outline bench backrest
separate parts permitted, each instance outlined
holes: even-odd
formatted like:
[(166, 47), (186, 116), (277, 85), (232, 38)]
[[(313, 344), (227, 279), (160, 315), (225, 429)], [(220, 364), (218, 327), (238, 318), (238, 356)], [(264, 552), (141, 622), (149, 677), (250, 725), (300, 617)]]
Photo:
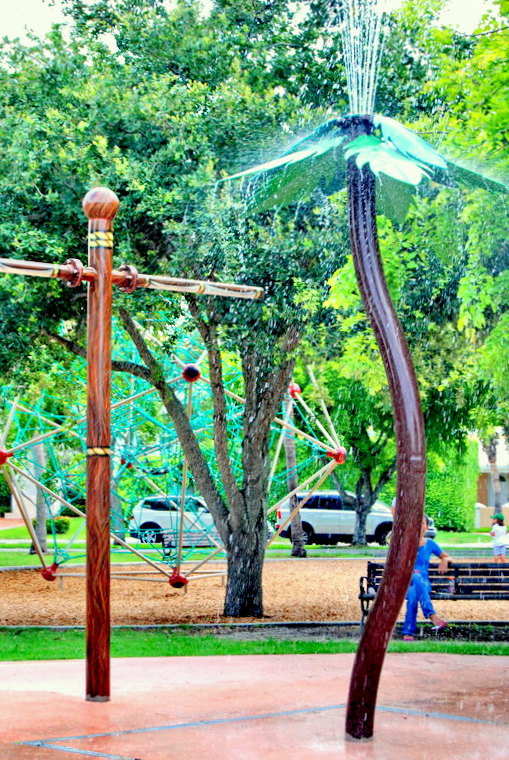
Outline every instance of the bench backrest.
[[(438, 573), (438, 563), (430, 563), (429, 570), (429, 578), (432, 588), (433, 595), (451, 595), (480, 598), (509, 598), (509, 563), (505, 564), (489, 562), (464, 562), (450, 561), (448, 569), (445, 574)], [(369, 562), (367, 572), (367, 585), (377, 589), (382, 577), (385, 567), (385, 562)]]

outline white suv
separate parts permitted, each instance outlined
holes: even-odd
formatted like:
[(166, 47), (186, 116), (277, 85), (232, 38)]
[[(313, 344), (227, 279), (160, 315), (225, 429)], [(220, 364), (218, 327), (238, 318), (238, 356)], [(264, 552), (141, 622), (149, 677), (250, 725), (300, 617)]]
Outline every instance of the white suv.
[[(178, 540), (181, 496), (151, 496), (140, 501), (134, 508), (129, 521), (129, 534), (144, 543), (164, 543), (165, 547), (178, 546)], [(183, 513), (183, 542), (185, 546), (207, 546), (220, 543), (219, 535), (214, 525), (212, 517), (205, 503), (201, 498), (193, 496), (185, 496), (185, 509)]]
[[(356, 523), (355, 498), (353, 494), (348, 493), (343, 497), (339, 495), (337, 491), (315, 491), (300, 511), (303, 529), (307, 544), (335, 544), (339, 542), (352, 542)], [(367, 517), (366, 524), (366, 537), (369, 542), (375, 541), (382, 545), (386, 543), (393, 526), (393, 519), (390, 508), (381, 502), (377, 500), (373, 505)], [(285, 501), (277, 511), (276, 530), (289, 516), (289, 502)], [(291, 538), (291, 526), (289, 524), (281, 533), (282, 538)], [(297, 494), (297, 500), (302, 501), (308, 492), (301, 492)]]

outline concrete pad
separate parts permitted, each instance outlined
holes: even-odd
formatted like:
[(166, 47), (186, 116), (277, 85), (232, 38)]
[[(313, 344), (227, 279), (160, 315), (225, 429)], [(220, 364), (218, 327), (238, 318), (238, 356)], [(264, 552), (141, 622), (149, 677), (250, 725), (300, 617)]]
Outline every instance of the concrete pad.
[(89, 760), (96, 757), (112, 760), (260, 760), (329, 760), (340, 758), (354, 760), (426, 760), (439, 754), (442, 760), (485, 760), (488, 747), (491, 760), (507, 760), (509, 742), (509, 665), (508, 658), (411, 653), (387, 656), (380, 689), (374, 740), (368, 743), (344, 742), (345, 707), (353, 655), (301, 655), (117, 659), (112, 661), (113, 698), (108, 703), (91, 703), (84, 700), (85, 667), (82, 661), (0, 663), (0, 728), (2, 760)]

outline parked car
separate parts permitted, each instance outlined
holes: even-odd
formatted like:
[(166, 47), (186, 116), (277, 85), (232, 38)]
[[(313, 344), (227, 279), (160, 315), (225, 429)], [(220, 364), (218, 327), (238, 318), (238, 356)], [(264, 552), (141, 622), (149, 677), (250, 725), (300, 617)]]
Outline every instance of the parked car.
[[(347, 492), (343, 497), (334, 491), (316, 491), (309, 498), (300, 511), (302, 526), (307, 544), (335, 544), (339, 542), (352, 542), (356, 523), (355, 496)], [(366, 536), (369, 543), (375, 541), (382, 545), (386, 544), (388, 536), (392, 529), (393, 521), (391, 509), (381, 501), (376, 501), (367, 517), (366, 524)], [(277, 511), (276, 530), (285, 522), (289, 515), (289, 501), (285, 501)], [(282, 537), (291, 539), (291, 527), (289, 524), (281, 533)], [(301, 492), (297, 494), (298, 501), (303, 501), (308, 492)]]
[[(135, 506), (129, 520), (129, 535), (144, 543), (162, 543), (165, 549), (177, 547), (178, 541), (181, 496), (151, 496), (143, 499)], [(183, 545), (197, 547), (223, 543), (214, 524), (212, 516), (204, 500), (200, 497), (188, 495), (185, 500), (183, 539)], [(267, 521), (267, 541), (274, 532), (271, 525)]]
[[(180, 520), (180, 510), (181, 496), (153, 496), (142, 499), (134, 508), (129, 521), (129, 535), (145, 543), (163, 543), (163, 538), (165, 547), (177, 546)], [(209, 546), (215, 542), (220, 542), (220, 538), (210, 513), (202, 498), (194, 496), (186, 496), (183, 517), (183, 541), (185, 546)]]

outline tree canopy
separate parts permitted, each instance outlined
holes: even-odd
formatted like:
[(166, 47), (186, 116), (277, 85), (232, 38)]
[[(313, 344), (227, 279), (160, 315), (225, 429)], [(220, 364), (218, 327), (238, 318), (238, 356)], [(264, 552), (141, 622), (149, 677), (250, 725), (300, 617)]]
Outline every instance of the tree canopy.
[[(252, 283), (266, 288), (266, 299), (260, 304), (170, 299), (167, 307), (200, 331), (215, 367), (216, 413), (223, 483), (212, 500), (224, 535), (262, 536), (269, 420), (278, 407), (302, 339), (331, 362), (322, 374), (335, 404), (338, 424), (354, 455), (362, 504), (369, 507), (384, 472), (390, 473), (394, 445), (385, 382), (353, 282), (349, 259), (344, 198), (339, 194), (328, 201), (320, 190), (285, 210), (247, 216), (241, 194), (216, 180), (278, 155), (323, 121), (347, 110), (340, 40), (330, 22), (328, 2), (309, 2), (307, 14), (296, 3), (217, 0), (207, 15), (199, 2), (180, 0), (170, 10), (160, 0), (100, 0), (94, 4), (69, 0), (70, 33), (56, 27), (44, 40), (6, 43), (0, 54), (0, 256), (58, 262), (81, 256), (85, 231), (80, 201), (91, 185), (108, 185), (121, 197), (121, 211), (116, 224), (115, 262), (135, 264), (139, 271)], [(419, 372), (431, 444), (461, 439), (490, 392), (498, 409), (508, 382), (496, 361), (507, 327), (507, 208), (479, 192), (431, 191), (419, 200), (404, 225), (381, 222), (382, 251), (388, 276)], [(463, 158), (471, 156), (502, 174), (507, 170), (507, 104), (503, 101), (508, 39), (500, 21), (487, 20), (477, 36), (468, 37), (430, 24), (440, 4), (437, 0), (411, 1), (391, 21), (379, 88), (379, 110), (408, 124), (439, 148), (444, 144)], [(82, 294), (49, 281), (0, 279), (0, 316), (4, 337), (0, 347), (1, 372), (23, 376), (52, 364), (46, 338), (64, 319), (70, 341), (80, 346), (86, 304)], [(221, 420), (221, 351), (238, 352), (246, 394), (244, 479), (237, 483), (226, 458), (227, 433)], [(116, 295), (116, 305), (133, 314), (149, 311), (152, 295)], [(153, 361), (126, 315), (125, 322), (137, 344), (141, 363)], [(149, 367), (152, 381), (161, 385), (156, 362)], [(375, 467), (367, 486), (366, 461)]]

